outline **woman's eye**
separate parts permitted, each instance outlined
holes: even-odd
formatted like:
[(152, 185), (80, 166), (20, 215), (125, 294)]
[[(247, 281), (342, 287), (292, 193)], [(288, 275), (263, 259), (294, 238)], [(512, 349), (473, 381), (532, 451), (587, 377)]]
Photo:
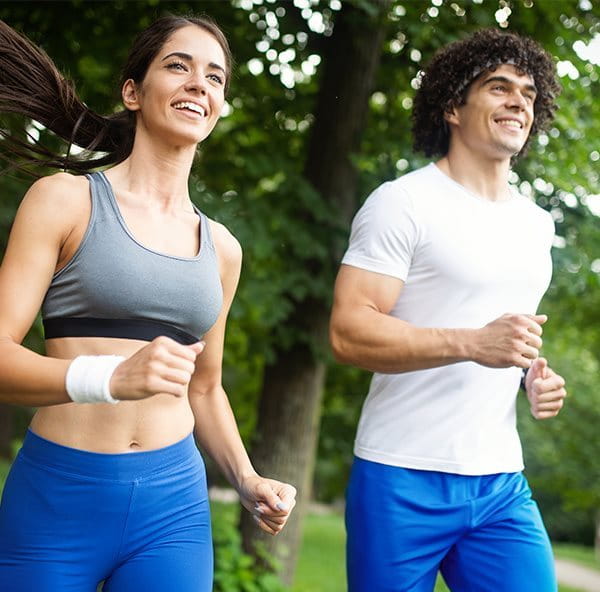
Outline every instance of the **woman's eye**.
[(216, 74), (210, 74), (209, 77), (210, 78), (215, 81), (219, 84), (223, 84), (223, 78), (220, 76)]
[(181, 62), (172, 62), (174, 63), (170, 63), (167, 67), (171, 69), (182, 71), (186, 71), (187, 69), (185, 65)]

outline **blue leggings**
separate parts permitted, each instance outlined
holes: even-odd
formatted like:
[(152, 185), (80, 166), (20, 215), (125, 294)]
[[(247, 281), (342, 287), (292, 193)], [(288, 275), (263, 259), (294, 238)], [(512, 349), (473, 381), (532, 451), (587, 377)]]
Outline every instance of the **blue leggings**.
[(347, 550), (347, 570), (349, 592), (432, 592), (439, 570), (452, 592), (555, 592), (557, 588), (551, 547), (538, 510), (524, 476), (520, 473), (468, 476), (395, 467), (355, 458), (347, 494), (346, 521), (348, 535)]
[(44, 439), (29, 431), (8, 476), (0, 505), (0, 591), (8, 592), (96, 592), (98, 583), (104, 580), (104, 592), (210, 592), (212, 588), (213, 560), (209, 507), (204, 464), (191, 435), (176, 444), (154, 451), (119, 454), (100, 454), (65, 447)]

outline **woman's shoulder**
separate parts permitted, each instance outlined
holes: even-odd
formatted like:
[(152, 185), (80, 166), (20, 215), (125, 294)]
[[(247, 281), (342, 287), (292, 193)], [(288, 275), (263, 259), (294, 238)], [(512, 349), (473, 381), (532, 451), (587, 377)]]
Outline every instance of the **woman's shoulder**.
[(39, 219), (50, 227), (65, 229), (71, 227), (80, 221), (89, 217), (91, 206), (89, 195), (89, 183), (85, 176), (61, 172), (52, 175), (43, 177), (35, 181), (30, 187), (23, 198), (19, 207), (18, 215), (32, 221)]
[(242, 255), (242, 249), (240, 244), (236, 237), (232, 234), (226, 226), (212, 219), (207, 218), (216, 253), (223, 262), (230, 265), (241, 265)]
[(82, 175), (75, 175), (64, 172), (60, 172), (49, 176), (45, 176), (40, 178), (33, 183), (25, 195), (23, 202), (35, 202), (36, 206), (58, 207), (63, 206), (73, 207), (76, 202), (82, 202), (87, 198), (89, 202), (89, 183), (86, 177)]

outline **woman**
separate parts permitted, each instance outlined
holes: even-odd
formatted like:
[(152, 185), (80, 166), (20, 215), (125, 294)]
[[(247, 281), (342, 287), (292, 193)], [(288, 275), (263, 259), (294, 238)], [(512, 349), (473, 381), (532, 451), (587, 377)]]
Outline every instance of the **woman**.
[[(261, 528), (273, 535), (280, 531), (296, 501), (294, 487), (257, 476), (245, 452), (220, 378), (225, 325), (240, 273), (241, 246), (224, 227), (208, 219), (191, 204), (187, 183), (197, 144), (208, 136), (219, 118), (231, 71), (231, 56), (225, 36), (210, 19), (167, 17), (159, 19), (137, 38), (124, 69), (122, 95), (125, 111), (106, 118), (87, 110), (44, 53), (0, 22), (0, 109), (30, 116), (72, 143), (105, 153), (95, 159), (55, 158), (42, 147), (33, 146), (43, 164), (86, 173), (102, 165), (115, 165), (104, 171), (79, 176), (61, 172), (34, 182), (19, 207), (0, 272), (0, 401), (38, 407), (6, 483), (0, 514), (0, 590), (19, 592), (93, 591), (103, 579), (105, 592), (212, 590), (212, 549), (204, 467), (191, 433), (215, 460)], [(47, 357), (36, 354), (20, 345), (41, 306), (45, 328)], [(19, 153), (33, 148), (10, 137), (4, 140)]]

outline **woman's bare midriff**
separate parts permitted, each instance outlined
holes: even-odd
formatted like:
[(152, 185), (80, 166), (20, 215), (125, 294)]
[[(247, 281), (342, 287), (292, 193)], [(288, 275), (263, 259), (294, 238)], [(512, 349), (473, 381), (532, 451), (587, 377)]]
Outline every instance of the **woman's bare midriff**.
[[(122, 401), (117, 404), (78, 404), (72, 403), (39, 408), (34, 415), (30, 426), (33, 432), (42, 437), (65, 446), (100, 453), (122, 453), (157, 449), (179, 442), (193, 430), (194, 419), (187, 397), (176, 397), (169, 395), (156, 395), (147, 399), (136, 401)], [(129, 357), (146, 345), (146, 341), (106, 338), (59, 338), (46, 341), (47, 356), (64, 359), (72, 359), (80, 355), (102, 355), (111, 354)]]

